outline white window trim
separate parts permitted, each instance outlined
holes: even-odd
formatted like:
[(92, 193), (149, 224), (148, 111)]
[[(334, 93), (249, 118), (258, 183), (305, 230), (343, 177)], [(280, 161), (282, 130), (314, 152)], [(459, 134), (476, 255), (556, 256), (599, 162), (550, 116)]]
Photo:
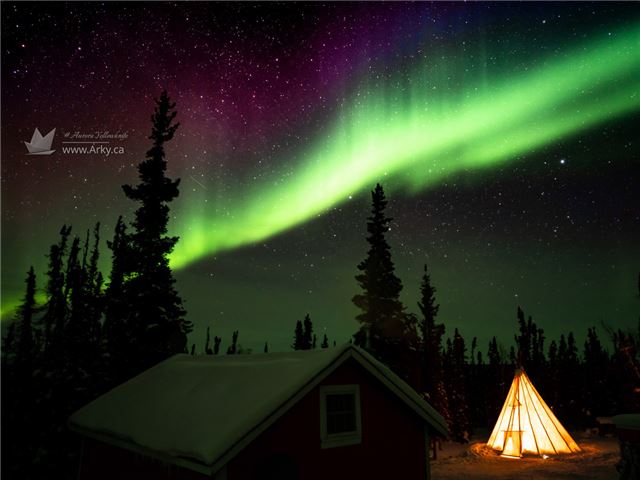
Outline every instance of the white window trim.
[[(331, 448), (351, 445), (360, 444), (362, 440), (360, 397), (359, 385), (355, 384), (349, 385), (329, 385), (320, 387), (320, 421), (321, 443), (321, 448)], [(348, 432), (337, 434), (327, 434), (327, 427), (326, 396), (332, 394), (353, 394), (355, 397), (355, 420), (356, 430), (352, 432)]]

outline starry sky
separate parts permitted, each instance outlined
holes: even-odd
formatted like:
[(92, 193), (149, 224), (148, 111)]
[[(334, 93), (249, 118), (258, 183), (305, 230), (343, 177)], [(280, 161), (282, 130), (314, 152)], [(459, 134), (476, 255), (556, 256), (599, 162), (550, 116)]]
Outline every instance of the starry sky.
[[(482, 346), (494, 334), (507, 346), (514, 335), (516, 306), (521, 305), (553, 337), (572, 329), (582, 339), (588, 326), (605, 324), (624, 328), (636, 325), (640, 308), (637, 283), (640, 266), (637, 123), (640, 119), (640, 6), (636, 3), (307, 3), (303, 4), (245, 3), (48, 3), (44, 5), (2, 2), (2, 316), (6, 320), (21, 297), (24, 273), (33, 264), (43, 287), (47, 250), (64, 222), (81, 235), (101, 220), (104, 240), (110, 237), (119, 213), (131, 220), (135, 205), (124, 197), (120, 185), (136, 182), (136, 167), (147, 148), (153, 98), (165, 87), (176, 102), (181, 129), (168, 148), (169, 175), (181, 178), (181, 195), (172, 205), (171, 233), (182, 237), (171, 259), (188, 314), (196, 327), (190, 341), (201, 344), (206, 326), (226, 338), (238, 328), (241, 345), (258, 350), (266, 340), (276, 349), (288, 348), (296, 320), (310, 313), (317, 332), (343, 343), (356, 328), (351, 297), (357, 292), (356, 265), (366, 255), (365, 226), (372, 188), (381, 181), (387, 193), (393, 223), (389, 236), (408, 311), (415, 311), (423, 263), (428, 263), (449, 334), (457, 327), (467, 337), (478, 336)], [(53, 155), (28, 157), (25, 145), (36, 127), (44, 134), (56, 127)], [(94, 145), (120, 151), (73, 152), (70, 148)], [(103, 270), (107, 273), (109, 252), (103, 242)], [(100, 145), (62, 142), (103, 141)]]

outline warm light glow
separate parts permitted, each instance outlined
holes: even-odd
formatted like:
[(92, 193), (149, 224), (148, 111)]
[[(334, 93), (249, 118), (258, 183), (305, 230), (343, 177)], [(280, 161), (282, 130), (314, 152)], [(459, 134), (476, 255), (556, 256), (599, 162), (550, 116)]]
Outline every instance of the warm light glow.
[(580, 448), (555, 416), (522, 370), (517, 370), (516, 374), (497, 422), (488, 442), (488, 446), (498, 451), (505, 457), (520, 457), (524, 454), (536, 454), (548, 459), (547, 454), (558, 454), (579, 452)]

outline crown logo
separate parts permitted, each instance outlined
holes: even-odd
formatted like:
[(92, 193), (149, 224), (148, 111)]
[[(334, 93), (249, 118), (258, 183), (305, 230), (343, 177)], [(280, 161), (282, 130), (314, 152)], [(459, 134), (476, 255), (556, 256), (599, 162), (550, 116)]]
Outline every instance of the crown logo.
[(51, 148), (55, 132), (55, 128), (43, 137), (37, 127), (33, 134), (32, 138), (30, 142), (24, 142), (27, 148), (29, 153), (26, 155), (50, 155), (56, 151), (51, 149)]

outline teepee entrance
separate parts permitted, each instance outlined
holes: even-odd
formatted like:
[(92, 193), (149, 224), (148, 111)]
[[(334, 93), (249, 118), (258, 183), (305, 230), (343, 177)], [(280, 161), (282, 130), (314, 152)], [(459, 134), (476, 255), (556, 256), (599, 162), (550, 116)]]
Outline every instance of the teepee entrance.
[(523, 370), (518, 369), (515, 374), (514, 379), (499, 417), (488, 442), (488, 446), (501, 452), (501, 456), (521, 457), (525, 454), (548, 455), (579, 452), (580, 448), (561, 424), (539, 394)]

